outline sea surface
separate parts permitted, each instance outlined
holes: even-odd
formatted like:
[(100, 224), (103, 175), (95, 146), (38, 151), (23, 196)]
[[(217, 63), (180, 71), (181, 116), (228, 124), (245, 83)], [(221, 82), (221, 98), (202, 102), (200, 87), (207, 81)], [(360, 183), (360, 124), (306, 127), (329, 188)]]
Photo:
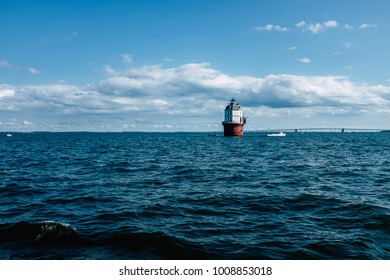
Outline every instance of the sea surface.
[(287, 133), (287, 137), (268, 137), (260, 133), (246, 133), (244, 137), (224, 137), (220, 134), (195, 133), (14, 133), (12, 137), (0, 136), (0, 259), (258, 259), (390, 259), (390, 133)]

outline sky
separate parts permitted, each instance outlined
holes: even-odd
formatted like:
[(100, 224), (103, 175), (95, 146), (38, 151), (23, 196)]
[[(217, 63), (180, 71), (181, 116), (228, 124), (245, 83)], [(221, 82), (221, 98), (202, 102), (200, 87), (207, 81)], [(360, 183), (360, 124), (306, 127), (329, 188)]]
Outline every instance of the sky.
[(389, 129), (390, 123), (390, 0), (359, 1), (259, 0), (106, 0), (81, 1), (61, 0), (0, 0), (0, 131), (221, 131), (225, 106), (234, 97), (240, 104), (247, 119), (246, 130), (290, 128), (366, 128)]

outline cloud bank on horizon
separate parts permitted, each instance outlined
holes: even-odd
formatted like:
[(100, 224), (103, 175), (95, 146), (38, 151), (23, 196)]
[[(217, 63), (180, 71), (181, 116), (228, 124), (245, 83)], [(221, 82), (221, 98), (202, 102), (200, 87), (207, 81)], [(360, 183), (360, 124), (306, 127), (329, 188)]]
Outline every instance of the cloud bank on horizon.
[[(357, 115), (369, 117), (372, 113), (390, 116), (390, 87), (379, 85), (357, 84), (342, 76), (304, 76), (281, 74), (262, 77), (246, 76), (231, 76), (215, 69), (208, 63), (190, 63), (166, 69), (160, 65), (154, 65), (117, 71), (109, 66), (105, 66), (106, 78), (95, 82), (83, 85), (73, 85), (65, 83), (14, 86), (5, 84), (0, 85), (0, 106), (2, 113), (10, 115), (10, 120), (0, 122), (4, 128), (19, 130), (105, 130), (218, 130), (224, 107), (231, 97), (235, 97), (241, 104), (250, 120), (252, 129), (272, 128), (272, 125), (266, 125), (262, 120), (276, 118), (287, 119), (294, 115), (297, 119), (306, 118)], [(39, 122), (29, 119), (30, 114), (37, 117)], [(19, 114), (24, 117), (18, 119)]]

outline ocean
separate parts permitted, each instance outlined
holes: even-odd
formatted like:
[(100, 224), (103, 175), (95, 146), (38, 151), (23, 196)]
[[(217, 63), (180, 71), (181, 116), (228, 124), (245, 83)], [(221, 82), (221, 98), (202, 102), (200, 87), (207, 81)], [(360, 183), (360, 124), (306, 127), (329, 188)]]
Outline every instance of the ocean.
[(272, 259), (276, 260), (295, 259), (301, 260), (314, 259), (390, 259), (390, 133), (287, 133), (287, 137), (267, 137), (263, 133), (247, 132), (244, 137), (223, 137), (221, 133), (94, 133), (83, 132), (62, 133), (35, 132), (31, 133), (14, 133), (12, 137), (0, 136), (0, 259), (87, 259), (91, 260), (132, 259), (150, 260), (155, 259)]

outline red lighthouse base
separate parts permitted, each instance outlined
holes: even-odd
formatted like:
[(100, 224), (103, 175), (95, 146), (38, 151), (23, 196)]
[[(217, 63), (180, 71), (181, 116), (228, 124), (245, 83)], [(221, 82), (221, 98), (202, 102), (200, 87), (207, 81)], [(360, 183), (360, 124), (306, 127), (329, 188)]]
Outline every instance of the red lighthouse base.
[(244, 124), (238, 123), (228, 123), (222, 122), (222, 123), (224, 127), (224, 136), (243, 136), (244, 134)]

